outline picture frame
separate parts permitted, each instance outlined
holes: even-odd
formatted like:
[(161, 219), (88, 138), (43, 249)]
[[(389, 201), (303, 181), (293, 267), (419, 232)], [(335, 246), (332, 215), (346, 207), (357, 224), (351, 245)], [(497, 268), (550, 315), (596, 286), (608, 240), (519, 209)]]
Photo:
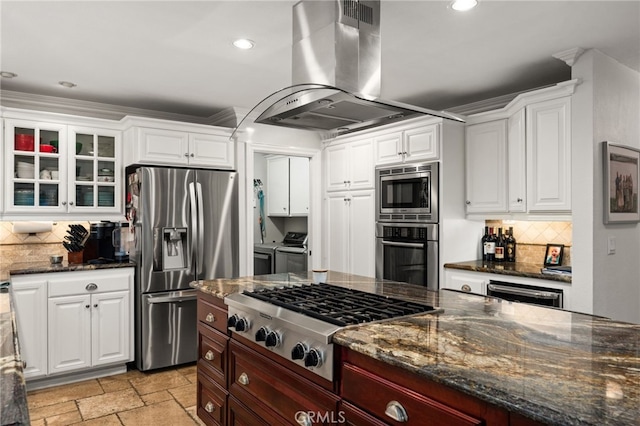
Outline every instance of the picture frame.
[(551, 266), (558, 266), (562, 265), (562, 261), (564, 249), (564, 244), (550, 243), (552, 244), (547, 244), (544, 260), (544, 267)]
[(604, 215), (603, 220), (604, 224), (627, 223), (635, 223), (640, 222), (640, 213), (638, 199), (640, 176), (640, 150), (626, 146), (614, 144), (605, 140), (602, 144), (604, 164), (603, 172), (604, 182)]

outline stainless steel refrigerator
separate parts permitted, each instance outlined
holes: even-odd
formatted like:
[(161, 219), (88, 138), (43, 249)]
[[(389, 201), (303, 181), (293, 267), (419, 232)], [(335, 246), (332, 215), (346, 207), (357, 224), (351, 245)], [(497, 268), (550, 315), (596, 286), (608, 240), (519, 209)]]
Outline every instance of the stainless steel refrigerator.
[(128, 167), (127, 172), (127, 217), (133, 227), (135, 245), (129, 256), (136, 264), (135, 313), (136, 322), (135, 337), (136, 367), (143, 371), (197, 361), (197, 313), (196, 290), (190, 287), (191, 281), (233, 277), (238, 276), (238, 222), (237, 173), (233, 172), (152, 167)]

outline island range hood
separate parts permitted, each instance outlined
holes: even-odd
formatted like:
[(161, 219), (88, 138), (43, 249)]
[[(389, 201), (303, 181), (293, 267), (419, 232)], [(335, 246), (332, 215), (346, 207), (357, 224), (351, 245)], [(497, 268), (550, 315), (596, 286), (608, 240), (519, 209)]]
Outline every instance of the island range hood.
[(320, 132), (324, 139), (423, 116), (433, 116), (463, 122), (464, 120), (452, 114), (380, 99), (381, 63), (380, 20), (380, 0), (302, 0), (293, 6), (292, 86), (279, 90), (266, 98), (253, 108), (236, 130), (242, 126), (244, 121)]

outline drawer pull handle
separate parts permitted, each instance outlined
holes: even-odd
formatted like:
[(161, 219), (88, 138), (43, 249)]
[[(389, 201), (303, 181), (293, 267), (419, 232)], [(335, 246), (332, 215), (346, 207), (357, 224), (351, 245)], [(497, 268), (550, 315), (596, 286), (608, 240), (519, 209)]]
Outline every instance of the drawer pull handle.
[(385, 415), (398, 422), (408, 422), (408, 416), (404, 408), (399, 402), (395, 401), (390, 401), (387, 405), (385, 411)]
[(238, 382), (243, 385), (245, 385), (245, 386), (249, 384), (249, 378), (247, 374), (243, 372), (238, 378)]
[(96, 289), (98, 288), (97, 284), (93, 283), (90, 283), (85, 287), (87, 291), (97, 290)]
[(215, 317), (212, 313), (208, 313), (206, 316), (206, 321), (210, 323), (214, 322), (215, 321)]
[(300, 411), (296, 413), (295, 418), (296, 422), (301, 426), (310, 426), (313, 424), (308, 413), (301, 411)]
[(468, 284), (464, 284), (463, 286), (462, 284), (461, 290), (467, 292), (471, 292), (471, 288)]
[(209, 361), (215, 360), (213, 359), (215, 358), (214, 354), (210, 349), (205, 355), (205, 359)]
[(212, 413), (214, 411), (215, 407), (213, 403), (212, 402), (208, 402), (205, 406), (205, 410), (209, 413)]

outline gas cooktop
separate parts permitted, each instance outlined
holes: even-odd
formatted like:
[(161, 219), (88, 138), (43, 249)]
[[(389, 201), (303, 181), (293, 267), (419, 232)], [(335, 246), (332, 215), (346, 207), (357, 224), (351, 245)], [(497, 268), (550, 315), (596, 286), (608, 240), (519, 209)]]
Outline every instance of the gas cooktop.
[(352, 289), (334, 286), (327, 284), (309, 284), (295, 287), (286, 287), (271, 289), (262, 289), (244, 293), (245, 295), (339, 326), (344, 326), (400, 317), (415, 314), (435, 311), (434, 307)]

